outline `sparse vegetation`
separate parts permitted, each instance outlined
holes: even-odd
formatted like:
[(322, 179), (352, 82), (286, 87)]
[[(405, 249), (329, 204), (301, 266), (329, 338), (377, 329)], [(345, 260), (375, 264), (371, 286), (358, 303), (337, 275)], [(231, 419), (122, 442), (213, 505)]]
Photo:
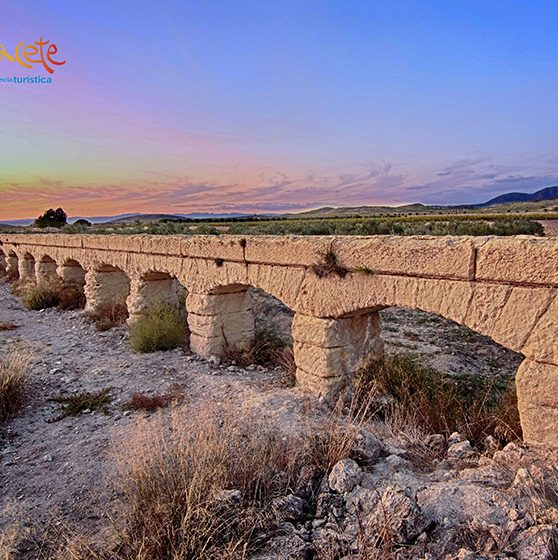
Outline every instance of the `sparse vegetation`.
[(258, 327), (252, 340), (248, 344), (237, 346), (227, 346), (224, 351), (223, 359), (227, 362), (233, 362), (242, 367), (246, 367), (252, 364), (270, 367), (281, 366), (289, 371), (293, 367), (291, 361), (294, 363), (292, 356), (292, 350), (286, 338), (279, 333), (275, 327), (266, 325)]
[(63, 310), (84, 309), (86, 302), (86, 300), (83, 288), (76, 284), (64, 284), (59, 292), (58, 297), (59, 300), (58, 307)]
[(95, 311), (87, 312), (86, 316), (94, 325), (97, 331), (107, 331), (114, 327), (124, 325), (128, 317), (128, 311), (125, 303), (108, 303), (98, 307)]
[(19, 290), (19, 296), (23, 304), (27, 309), (34, 310), (39, 310), (58, 306), (60, 299), (60, 293), (62, 289), (62, 280), (42, 280), (38, 282), (26, 282)]
[(96, 392), (88, 392), (86, 391), (69, 395), (61, 395), (50, 400), (60, 405), (59, 413), (50, 422), (59, 421), (66, 417), (78, 415), (87, 411), (91, 412), (96, 411), (100, 411), (104, 413), (108, 413), (108, 405), (113, 401), (113, 397), (110, 393), (110, 389), (103, 389)]
[(161, 408), (166, 408), (172, 404), (176, 404), (182, 401), (184, 397), (184, 391), (180, 385), (173, 385), (168, 392), (163, 394), (149, 395), (139, 392), (133, 394), (124, 406), (124, 410), (140, 410), (148, 412), (153, 412)]
[(167, 350), (176, 348), (183, 344), (185, 339), (186, 331), (185, 319), (178, 308), (175, 305), (165, 303), (155, 305), (144, 312), (129, 328), (129, 338), (132, 349), (138, 352), (153, 352), (159, 350)]
[(385, 419), (392, 415), (405, 416), (427, 432), (449, 434), (455, 431), (462, 433), (474, 445), (479, 443), (488, 435), (495, 436), (502, 444), (521, 438), (521, 430), (513, 381), (474, 375), (456, 375), (450, 376), (419, 363), (417, 357), (410, 354), (400, 354), (372, 362), (360, 372), (357, 381), (357, 393), (368, 398), (370, 394), (376, 397), (376, 405), (372, 407), (372, 414)]
[(12, 331), (17, 329), (21, 327), (20, 326), (16, 324), (9, 322), (2, 322), (4, 323), (0, 323), (0, 331)]
[(7, 351), (4, 355), (0, 357), (0, 421), (4, 421), (17, 412), (21, 406), (23, 402), (28, 381), (27, 377), (28, 371), (32, 361), (32, 356), (29, 351), (22, 349), (15, 348)]
[(321, 260), (312, 266), (312, 270), (318, 277), (323, 278), (327, 277), (333, 274), (341, 278), (345, 277), (348, 272), (348, 270), (339, 263), (337, 255), (333, 249), (331, 247), (320, 256)]

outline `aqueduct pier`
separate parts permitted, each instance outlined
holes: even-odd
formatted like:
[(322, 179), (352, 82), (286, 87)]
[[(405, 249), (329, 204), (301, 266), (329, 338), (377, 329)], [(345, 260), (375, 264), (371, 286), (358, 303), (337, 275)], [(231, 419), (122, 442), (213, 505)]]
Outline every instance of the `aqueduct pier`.
[[(0, 269), (13, 277), (45, 279), (54, 274), (84, 287), (89, 311), (110, 303), (126, 302), (131, 322), (153, 303), (176, 300), (178, 282), (188, 290), (186, 301), (191, 350), (205, 356), (218, 355), (226, 345), (240, 345), (254, 335), (254, 320), (248, 287), (259, 288), (276, 297), (295, 312), (292, 329), (297, 383), (306, 390), (325, 397), (333, 395), (354, 374), (362, 360), (383, 352), (378, 311), (387, 307), (406, 307), (436, 314), (466, 326), (525, 356), (516, 377), (520, 415), (526, 442), (558, 446), (558, 240), (521, 236), (512, 238), (478, 237), (274, 237), (24, 234), (0, 234)], [(328, 252), (335, 256), (341, 268), (316, 267)]]

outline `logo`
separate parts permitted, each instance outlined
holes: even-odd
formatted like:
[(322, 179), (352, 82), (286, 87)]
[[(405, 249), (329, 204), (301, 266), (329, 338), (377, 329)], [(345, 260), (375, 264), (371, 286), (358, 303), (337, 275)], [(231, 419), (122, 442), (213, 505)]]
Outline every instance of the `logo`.
[(58, 52), (58, 47), (53, 43), (40, 37), (40, 39), (31, 44), (26, 44), (24, 40), (18, 44), (13, 53), (7, 52), (5, 46), (0, 43), (0, 64), (4, 59), (10, 62), (18, 64), (27, 69), (31, 69), (36, 65), (42, 66), (49, 74), (53, 75), (55, 67), (64, 65), (67, 61), (56, 60), (55, 56)]

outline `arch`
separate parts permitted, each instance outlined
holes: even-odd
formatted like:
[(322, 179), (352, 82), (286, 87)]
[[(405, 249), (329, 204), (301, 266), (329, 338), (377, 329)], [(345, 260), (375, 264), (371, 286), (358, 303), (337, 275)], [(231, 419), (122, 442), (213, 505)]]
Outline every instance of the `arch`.
[(86, 271), (78, 261), (71, 258), (66, 258), (63, 262), (57, 269), (57, 273), (66, 284), (76, 285), (83, 288), (85, 285), (85, 281)]
[(51, 279), (57, 276), (57, 265), (54, 259), (47, 255), (43, 255), (37, 263), (35, 269), (37, 281), (43, 281)]
[(19, 273), (21, 279), (35, 279), (35, 271), (36, 261), (34, 256), (31, 253), (27, 252), (23, 256), (23, 257), (19, 262)]
[(110, 264), (100, 263), (87, 272), (85, 276), (85, 285), (84, 290), (86, 298), (86, 304), (85, 311), (91, 313), (98, 313), (103, 310), (112, 309), (114, 314), (115, 309), (121, 310), (123, 314), (127, 314), (127, 307), (126, 302), (130, 293), (131, 281), (128, 275), (121, 269)]
[(20, 278), (19, 267), (19, 258), (15, 252), (16, 251), (9, 251), (6, 260), (6, 274), (8, 281), (16, 281)]

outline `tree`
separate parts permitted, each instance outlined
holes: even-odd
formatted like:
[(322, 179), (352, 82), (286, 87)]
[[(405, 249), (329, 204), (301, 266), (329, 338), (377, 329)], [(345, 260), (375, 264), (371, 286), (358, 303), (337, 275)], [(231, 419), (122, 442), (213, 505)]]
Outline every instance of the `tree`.
[(67, 224), (67, 215), (65, 211), (61, 208), (55, 210), (51, 208), (45, 212), (35, 220), (35, 226), (43, 228), (47, 227), (51, 227), (60, 228)]

